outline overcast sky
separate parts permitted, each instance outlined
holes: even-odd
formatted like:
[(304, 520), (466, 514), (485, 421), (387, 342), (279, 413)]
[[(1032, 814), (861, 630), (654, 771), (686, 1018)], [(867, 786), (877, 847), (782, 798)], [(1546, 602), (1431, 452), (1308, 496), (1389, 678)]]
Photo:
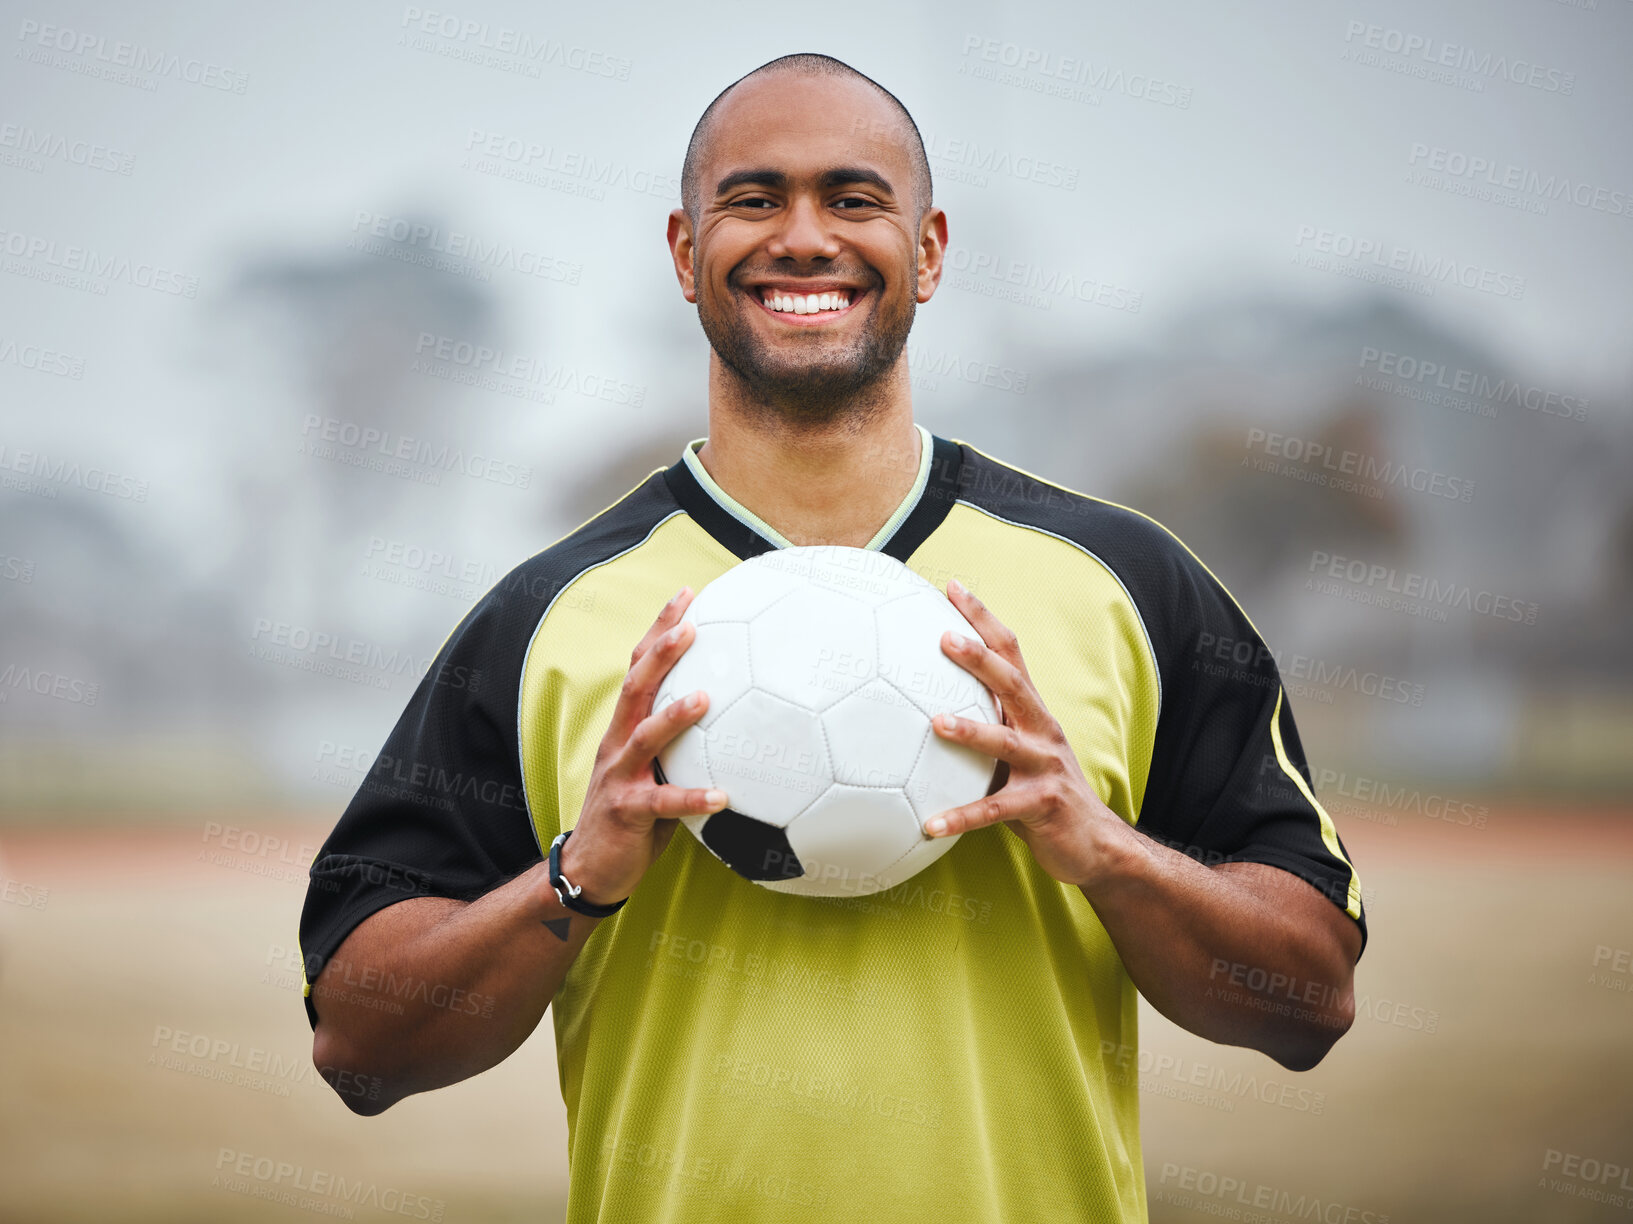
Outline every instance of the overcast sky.
[[(79, 515), (91, 504), (202, 580), (230, 581), (232, 554), (277, 555), (292, 574), (316, 527), (280, 506), (277, 465), (253, 466), (259, 445), (296, 451), (287, 416), (302, 390), (286, 338), (220, 325), (232, 281), (251, 263), (343, 265), (378, 231), (435, 218), (445, 247), (454, 232), (520, 253), (510, 266), (455, 260), (489, 294), (506, 345), (644, 390), (638, 407), (566, 394), (550, 407), (470, 392), (441, 437), (501, 446), (540, 473), (527, 499), (476, 480), (406, 494), (359, 475), (344, 526), (507, 565), (566, 531), (555, 488), (655, 435), (704, 434), (706, 343), (675, 282), (664, 235), (688, 135), (702, 109), (728, 82), (781, 53), (818, 50), (844, 59), (900, 96), (921, 126), (950, 230), (949, 278), (915, 323), (913, 346), (997, 365), (1041, 348), (1087, 360), (1162, 349), (1167, 326), (1198, 308), (1268, 295), (1314, 312), (1382, 290), (1544, 386), (1593, 397), (1595, 419), (1627, 411), (1633, 319), (1632, 2), (1214, 4), (1210, 3), (803, 6), (548, 6), (457, 0), (455, 6), (289, 3), (273, 11), (200, 4), (3, 4), (0, 11), (0, 445), (126, 470), (154, 486), (140, 507), (70, 490), (51, 504), (0, 491), (0, 510)], [(915, 397), (921, 420), (958, 419), (972, 440), (1026, 431), (1038, 398), (961, 401), (952, 392)], [(372, 632), (406, 641), (401, 588), (372, 582)], [(1130, 404), (1091, 424), (1098, 453), (1135, 438)], [(401, 706), (399, 694), (348, 691), (337, 697), (381, 724)], [(425, 640), (438, 641), (465, 605), (427, 595)], [(254, 617), (297, 615), (300, 592), (276, 590), (253, 607)], [(39, 595), (78, 589), (42, 569)], [(992, 296), (1018, 280), (1030, 303)], [(329, 540), (356, 569), (358, 544)], [(273, 495), (237, 496), (257, 476)]]
[[(11, 163), (0, 167), (0, 229), (166, 266), (198, 279), (201, 303), (229, 272), (234, 254), (271, 241), (334, 250), (352, 236), (358, 211), (395, 216), (414, 206), (440, 209), (451, 225), (582, 265), (577, 287), (511, 273), (493, 279), (520, 321), (550, 346), (649, 382), (661, 374), (645, 365), (654, 334), (690, 328), (701, 374), (702, 340), (669, 266), (662, 231), (689, 130), (708, 99), (739, 74), (788, 50), (828, 51), (876, 77), (908, 103), (927, 139), (956, 257), (1102, 281), (1112, 303), (1138, 295), (1140, 311), (1068, 301), (1051, 310), (1009, 311), (971, 292), (949, 292), (921, 312), (918, 342), (1016, 334), (1094, 348), (1134, 343), (1199, 296), (1273, 285), (1316, 298), (1352, 292), (1353, 277), (1299, 265), (1296, 256), (1375, 243), (1381, 258), (1455, 265), (1485, 289), (1443, 281), (1423, 304), (1526, 356), (1550, 376), (1623, 383), (1633, 310), (1633, 162), (1625, 126), (1633, 114), (1633, 3), (1605, 0), (1592, 9), (1539, 0), (1486, 4), (902, 4), (831, 10), (739, 5), (549, 8), (484, 0), (442, 10), (396, 4), (285, 4), (273, 15), (219, 5), (7, 4), (0, 112)], [(88, 357), (89, 377), (31, 394), (40, 409), (76, 401), (114, 430), (162, 412), (187, 381), (176, 354), (199, 303), (115, 283), (105, 296), (39, 285), (14, 273), (0, 279), (3, 326)], [(599, 201), (462, 167), (474, 130), (617, 164), (654, 192), (610, 186)], [(129, 176), (34, 154), (38, 169), (16, 165), (22, 131), (102, 146), (129, 159)], [(1409, 174), (1478, 160), (1494, 169), (1453, 179), (1463, 189), (1519, 181), (1515, 206), (1408, 181)], [(154, 88), (93, 77), (86, 69), (115, 71), (124, 42), (171, 69), (128, 69)], [(1000, 172), (970, 183), (989, 150), (1046, 181)], [(537, 58), (504, 50), (520, 35), (548, 50)], [(1340, 255), (1341, 268), (1378, 264)], [(492, 54), (492, 66), (456, 56)]]
[[(224, 290), (249, 259), (341, 260), (354, 242), (428, 216), (488, 246), (505, 245), (549, 275), (477, 263), (515, 350), (645, 389), (643, 405), (619, 409), (571, 395), (532, 412), (512, 400), (461, 421), (461, 430), (515, 425), (543, 465), (601, 461), (657, 422), (702, 434), (707, 344), (676, 284), (663, 234), (689, 133), (704, 105), (731, 80), (780, 53), (814, 49), (841, 57), (898, 93), (921, 125), (950, 227), (949, 278), (919, 314), (912, 344), (996, 364), (1038, 344), (1089, 357), (1159, 344), (1166, 324), (1202, 303), (1275, 292), (1317, 308), (1377, 289), (1377, 276), (1406, 270), (1391, 294), (1501, 354), (1540, 383), (1593, 394), (1597, 413), (1626, 405), (1633, 329), (1633, 73), (1633, 3), (1363, 4), (888, 5), (829, 13), (743, 4), (606, 10), (480, 0), (450, 9), (398, 4), (284, 5), (275, 15), (208, 5), (21, 4), (6, 2), (0, 102), (0, 339), (67, 353), (84, 377), (43, 377), (0, 359), (5, 441), (132, 467), (158, 488), (144, 522), (192, 532), (216, 495), (196, 479), (210, 458), (200, 424), (257, 412), (249, 368), (223, 370), (215, 318)], [(70, 247), (161, 277), (160, 288), (134, 284), (138, 270), (80, 285), (41, 282), (71, 260)], [(990, 296), (1014, 280), (1035, 294), (1031, 306)]]

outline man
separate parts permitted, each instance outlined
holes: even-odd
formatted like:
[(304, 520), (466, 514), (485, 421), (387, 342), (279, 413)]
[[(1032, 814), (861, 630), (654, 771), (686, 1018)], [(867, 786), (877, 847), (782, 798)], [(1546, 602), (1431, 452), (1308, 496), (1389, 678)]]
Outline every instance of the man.
[[(354, 1110), (366, 1113), (497, 1065), (527, 1037), (551, 1004), (569, 1123), (570, 1221), (830, 1220), (836, 1211), (882, 1219), (1033, 1221), (1146, 1219), (1135, 1066), (1137, 990), (1173, 1021), (1212, 1040), (1258, 1048), (1292, 1070), (1314, 1066), (1352, 1020), (1352, 972), (1365, 938), (1359, 883), (1330, 819), (1316, 800), (1273, 660), (1246, 616), (1200, 562), (1152, 520), (1028, 475), (913, 423), (904, 344), (916, 310), (938, 287), (947, 235), (915, 125), (891, 94), (836, 60), (796, 55), (762, 66), (717, 97), (694, 132), (668, 234), (676, 275), (711, 344), (708, 439), (501, 581), (455, 629), (317, 860), (301, 928), (316, 1060)], [(708, 710), (706, 693), (651, 709), (661, 680), (695, 635), (681, 619), (694, 591), (742, 560), (774, 547), (817, 543), (882, 549), (943, 586), (982, 639), (942, 647), (1000, 696), (1005, 725), (986, 729), (938, 718), (935, 732), (998, 758), (988, 797), (945, 814), (937, 834), (966, 833), (952, 851), (899, 887), (867, 899), (789, 897), (738, 878), (677, 825), (678, 816), (719, 810), (730, 796), (656, 783), (652, 762), (661, 747)]]

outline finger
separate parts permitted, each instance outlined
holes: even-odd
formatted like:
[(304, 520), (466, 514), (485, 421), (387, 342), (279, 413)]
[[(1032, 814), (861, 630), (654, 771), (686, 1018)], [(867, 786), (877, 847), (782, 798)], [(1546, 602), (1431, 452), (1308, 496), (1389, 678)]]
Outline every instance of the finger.
[(1017, 818), (1025, 813), (1024, 798), (1012, 789), (1005, 789), (970, 803), (941, 812), (926, 822), (924, 827), (927, 834), (933, 837), (949, 836), (974, 830)]
[(1025, 667), (1016, 635), (986, 607), (984, 603), (954, 578), (949, 581), (947, 590), (955, 605), (977, 632), (984, 643), (1024, 675)]
[[(661, 682), (675, 662), (695, 638), (696, 630), (693, 625), (680, 619), (690, 601), (690, 592), (688, 587), (678, 594), (632, 654), (632, 662), (621, 687), (609, 730), (615, 742), (621, 744), (632, 734), (637, 724), (651, 712), (653, 699)], [(668, 627), (656, 632), (667, 621)]]
[(684, 587), (663, 606), (655, 620), (632, 651), (630, 662), (631, 668), (648, 652), (654, 643), (681, 620), (694, 595), (690, 587)]
[(637, 776), (684, 730), (698, 721), (708, 710), (708, 696), (703, 690), (697, 690), (649, 714), (638, 723), (620, 752), (614, 767), (627, 777)]
[(1040, 771), (1047, 762), (1047, 754), (1033, 739), (1012, 726), (987, 723), (946, 713), (935, 715), (932, 724), (937, 734), (948, 741), (957, 743), (1025, 771)]
[(718, 789), (684, 788), (667, 784), (660, 784), (652, 787), (648, 793), (651, 814), (654, 819), (677, 818), (682, 816), (711, 814), (725, 807), (728, 801), (726, 793)]
[(1024, 672), (981, 640), (949, 630), (943, 633), (941, 641), (944, 652), (978, 679), (1001, 700), (1003, 709), (1008, 711), (1016, 725), (1034, 727), (1043, 721), (1044, 707), (1029, 678)]

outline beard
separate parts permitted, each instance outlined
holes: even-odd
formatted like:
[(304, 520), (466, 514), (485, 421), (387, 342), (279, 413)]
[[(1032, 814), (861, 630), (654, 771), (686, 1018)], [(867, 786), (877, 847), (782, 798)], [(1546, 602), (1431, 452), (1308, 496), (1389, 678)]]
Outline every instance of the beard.
[[(735, 294), (726, 301), (727, 309), (717, 309), (712, 295), (699, 293), (697, 303), (701, 327), (720, 361), (744, 385), (746, 405), (780, 421), (799, 426), (828, 425), (850, 417), (863, 422), (882, 404), (881, 383), (896, 365), (906, 343), (915, 315), (915, 294), (903, 293), (904, 302), (889, 302), (876, 282), (859, 305), (872, 313), (845, 337), (793, 329), (781, 344), (768, 341), (735, 307)], [(756, 303), (744, 301), (744, 310), (761, 310)], [(754, 295), (742, 290), (744, 299)]]

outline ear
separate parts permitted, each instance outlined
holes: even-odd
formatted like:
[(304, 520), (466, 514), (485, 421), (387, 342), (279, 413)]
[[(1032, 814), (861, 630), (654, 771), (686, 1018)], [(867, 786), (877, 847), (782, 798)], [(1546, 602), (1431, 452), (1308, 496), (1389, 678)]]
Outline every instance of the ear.
[(922, 304), (930, 300), (939, 284), (942, 276), (947, 240), (947, 221), (945, 211), (936, 207), (928, 209), (921, 223), (918, 250), (918, 276), (917, 301)]
[(696, 294), (694, 277), (692, 233), (690, 220), (684, 210), (677, 208), (669, 214), (667, 237), (677, 277), (686, 301), (696, 303)]

